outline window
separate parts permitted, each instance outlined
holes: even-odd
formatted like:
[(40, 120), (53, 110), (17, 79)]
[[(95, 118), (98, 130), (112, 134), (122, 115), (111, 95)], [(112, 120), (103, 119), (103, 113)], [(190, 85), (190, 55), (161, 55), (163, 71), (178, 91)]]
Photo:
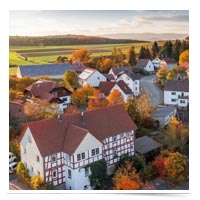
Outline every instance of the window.
[(172, 102), (176, 102), (176, 99), (171, 99)]
[(117, 156), (117, 150), (113, 150), (113, 158), (116, 158)]
[(180, 103), (185, 103), (185, 100), (180, 100)]
[(57, 96), (57, 92), (55, 91), (51, 93), (55, 96)]
[(61, 100), (66, 101), (67, 101), (67, 98), (64, 98)]
[(77, 161), (80, 161), (81, 159), (81, 155), (79, 154), (77, 154)]
[(31, 137), (29, 135), (28, 137), (28, 142), (31, 143), (32, 143)]
[(135, 91), (137, 91), (137, 89), (139, 88), (135, 87)]
[(40, 171), (37, 171), (37, 175), (41, 176), (40, 175)]
[(120, 138), (123, 138), (124, 137), (124, 133), (122, 133), (121, 135), (120, 133)]
[(129, 139), (130, 135), (130, 132), (127, 132), (127, 136)]
[(184, 96), (184, 92), (182, 92), (182, 96)]
[(53, 178), (57, 178), (57, 171), (55, 171), (57, 170), (53, 171), (52, 175), (53, 173)]
[(99, 153), (99, 148), (95, 148), (97, 149), (92, 149), (92, 156), (98, 155)]
[(26, 154), (26, 148), (24, 146), (23, 150), (24, 148), (24, 154)]
[(52, 163), (55, 163), (57, 159), (57, 158), (56, 154), (53, 154), (52, 157)]
[(100, 78), (101, 77), (97, 77), (98, 81)]
[(171, 95), (176, 95), (176, 92), (171, 92)]
[(72, 178), (71, 172), (72, 171), (68, 169), (68, 178), (72, 179), (70, 178)]
[(40, 160), (39, 156), (37, 154), (36, 159), (36, 161), (39, 162)]
[(33, 168), (34, 167), (30, 166), (30, 171), (33, 172)]
[(85, 153), (82, 153), (82, 159), (85, 159)]
[(85, 176), (88, 176), (89, 174), (89, 167), (85, 167)]
[(115, 141), (116, 143), (117, 138), (115, 135), (113, 138), (114, 143)]
[(84, 190), (87, 190), (88, 188), (88, 186), (86, 184), (84, 187)]

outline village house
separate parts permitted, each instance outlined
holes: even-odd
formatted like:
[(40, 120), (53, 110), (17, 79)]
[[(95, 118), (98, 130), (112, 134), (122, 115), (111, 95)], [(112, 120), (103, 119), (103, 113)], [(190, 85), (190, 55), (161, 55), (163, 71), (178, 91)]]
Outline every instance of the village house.
[(156, 58), (152, 60), (152, 62), (156, 70), (158, 70), (160, 67), (160, 62), (161, 62), (160, 58), (156, 57)]
[(139, 59), (139, 60), (136, 66), (140, 71), (146, 73), (150, 74), (155, 73), (155, 69), (153, 64), (151, 60), (147, 59)]
[(78, 75), (82, 73), (86, 68), (84, 64), (83, 63), (79, 61), (76, 61), (72, 63), (72, 65), (74, 69)]
[(67, 108), (70, 103), (71, 105), (71, 92), (63, 86), (62, 86), (55, 82), (46, 80), (38, 80), (38, 81), (29, 86), (24, 90), (24, 94), (27, 99), (27, 101), (32, 102), (33, 99), (35, 98), (39, 99), (43, 101), (46, 101), (50, 103), (57, 103), (59, 107), (59, 110), (62, 114), (66, 108)]
[(178, 63), (177, 62), (174, 58), (163, 58), (160, 62), (160, 68), (165, 67), (169, 69), (173, 68), (173, 67), (177, 66)]
[(47, 76), (53, 79), (63, 79), (64, 73), (67, 71), (75, 71), (73, 67), (70, 63), (65, 63), (63, 64), (48, 64), (34, 65), (22, 66), (18, 66), (17, 70), (17, 74), (16, 74), (18, 78), (21, 78), (26, 76), (35, 77), (43, 76)]
[(79, 76), (79, 83), (81, 86), (88, 85), (92, 86), (93, 87), (99, 87), (100, 82), (105, 81), (103, 82), (107, 81), (107, 78), (97, 70), (95, 69), (90, 68), (86, 68)]
[(170, 121), (170, 120), (176, 116), (177, 110), (175, 106), (163, 106), (159, 105), (161, 106), (157, 106), (154, 111), (151, 115), (154, 121), (155, 124), (156, 122), (157, 127), (165, 127)]
[(168, 80), (166, 83), (164, 90), (164, 104), (169, 105), (175, 105), (181, 108), (187, 108), (189, 105), (189, 81), (187, 80)]
[(109, 72), (109, 74), (113, 77), (116, 82), (123, 80), (131, 90), (134, 95), (134, 96), (138, 96), (140, 92), (140, 85), (139, 83), (140, 75), (136, 73), (133, 73), (130, 67), (123, 67), (119, 68), (111, 68)]
[(122, 105), (116, 105), (99, 109), (68, 115), (64, 115), (58, 118), (46, 119), (28, 123), (21, 136), (20, 143), (21, 160), (29, 170), (30, 176), (37, 175), (43, 176), (45, 181), (56, 186), (64, 184), (66, 189), (81, 190), (92, 189), (89, 179), (90, 173), (91, 175), (90, 164), (105, 158), (107, 165), (107, 173), (108, 175), (112, 174), (116, 164), (119, 160), (121, 156), (125, 154), (134, 155), (134, 142), (136, 126)]
[(132, 98), (133, 96), (133, 94), (131, 90), (123, 80), (121, 80), (117, 82), (100, 82), (99, 88), (100, 92), (104, 94), (106, 97), (115, 89), (117, 90), (122, 94), (124, 102), (125, 100), (126, 102), (128, 98)]

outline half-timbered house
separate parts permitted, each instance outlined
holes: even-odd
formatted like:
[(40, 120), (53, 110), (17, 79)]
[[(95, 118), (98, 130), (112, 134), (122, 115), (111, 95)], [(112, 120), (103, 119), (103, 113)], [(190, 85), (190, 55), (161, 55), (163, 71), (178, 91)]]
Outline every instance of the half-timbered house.
[(129, 116), (122, 105), (117, 105), (69, 115), (64, 115), (58, 118), (48, 119), (28, 123), (26, 128), (25, 128), (20, 141), (21, 159), (24, 164), (29, 170), (31, 176), (38, 174), (44, 177), (45, 181), (56, 186), (64, 183), (66, 189), (78, 190), (93, 189), (90, 185), (89, 176), (91, 173), (90, 164), (102, 159), (105, 159), (107, 164), (107, 173), (112, 174), (115, 167), (115, 163), (119, 161), (120, 157), (125, 154), (134, 155), (135, 130), (136, 126)]

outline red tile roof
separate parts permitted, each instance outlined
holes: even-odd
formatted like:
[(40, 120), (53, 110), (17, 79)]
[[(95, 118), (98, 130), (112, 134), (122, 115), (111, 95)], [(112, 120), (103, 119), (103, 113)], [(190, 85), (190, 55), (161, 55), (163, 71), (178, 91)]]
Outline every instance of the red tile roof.
[(176, 91), (185, 92), (189, 92), (189, 81), (187, 80), (168, 80), (166, 83), (164, 90), (165, 91)]
[(43, 157), (58, 152), (63, 151), (67, 153), (72, 154), (76, 149), (79, 145), (84, 137), (86, 136), (87, 130), (95, 137), (100, 141), (108, 137), (117, 135), (118, 134), (136, 129), (136, 126), (125, 110), (123, 105), (116, 105), (90, 111), (86, 111), (84, 114), (84, 122), (83, 124), (81, 113), (78, 113), (70, 115), (62, 115), (62, 121), (60, 121), (56, 118), (51, 119), (47, 119), (35, 122), (28, 123), (26, 127), (29, 127), (31, 132), (40, 152)]

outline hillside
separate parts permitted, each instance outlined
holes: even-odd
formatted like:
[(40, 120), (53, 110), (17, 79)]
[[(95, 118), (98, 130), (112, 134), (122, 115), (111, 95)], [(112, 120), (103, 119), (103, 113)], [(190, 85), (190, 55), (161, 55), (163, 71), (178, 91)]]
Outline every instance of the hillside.
[(113, 34), (101, 35), (101, 37), (104, 37), (114, 39), (129, 39), (140, 40), (155, 41), (159, 41), (172, 40), (179, 39), (181, 40), (185, 38), (185, 37), (189, 35), (187, 34), (169, 33), (115, 33), (117, 34)]
[(97, 44), (114, 44), (133, 43), (144, 42), (146, 41), (141, 41), (129, 39), (115, 39), (100, 37), (93, 36), (75, 35), (57, 35), (53, 36), (34, 36), (36, 37), (30, 36), (10, 36), (9, 39), (9, 45), (12, 46), (48, 46), (67, 45), (78, 45)]

